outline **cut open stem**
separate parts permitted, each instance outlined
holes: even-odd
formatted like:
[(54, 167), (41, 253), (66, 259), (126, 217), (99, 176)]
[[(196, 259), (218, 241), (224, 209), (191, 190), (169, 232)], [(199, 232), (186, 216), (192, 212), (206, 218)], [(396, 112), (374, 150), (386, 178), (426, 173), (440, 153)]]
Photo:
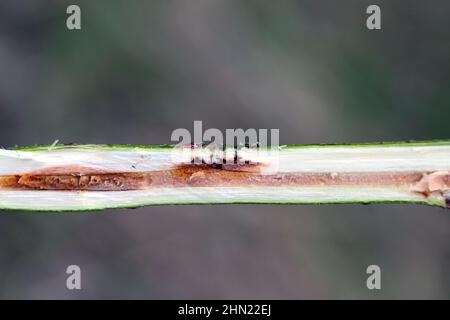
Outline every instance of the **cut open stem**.
[(285, 146), (277, 148), (255, 149), (234, 149), (216, 150), (200, 148), (176, 148), (169, 146), (121, 146), (83, 145), (18, 148), (11, 150), (0, 150), (0, 208), (38, 211), (74, 211), (170, 204), (222, 204), (245, 203), (294, 204), (399, 202), (418, 203), (448, 207), (450, 200), (450, 141), (431, 141), (425, 142), (385, 143), (379, 144)]

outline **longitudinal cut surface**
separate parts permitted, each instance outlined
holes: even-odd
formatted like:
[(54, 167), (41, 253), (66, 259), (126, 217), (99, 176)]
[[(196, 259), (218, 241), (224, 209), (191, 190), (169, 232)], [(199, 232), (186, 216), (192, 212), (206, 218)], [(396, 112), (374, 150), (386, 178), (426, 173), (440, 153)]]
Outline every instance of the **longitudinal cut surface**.
[(293, 204), (394, 202), (408, 202), (444, 206), (449, 202), (450, 178), (450, 142), (446, 141), (431, 142), (343, 145), (286, 146), (274, 149), (255, 150), (249, 149), (214, 151), (207, 149), (176, 148), (164, 146), (143, 147), (86, 145), (21, 148), (14, 150), (0, 150), (0, 208), (9, 209), (61, 211), (68, 210), (91, 210), (120, 207), (133, 207), (147, 205), (176, 204), (263, 203)]

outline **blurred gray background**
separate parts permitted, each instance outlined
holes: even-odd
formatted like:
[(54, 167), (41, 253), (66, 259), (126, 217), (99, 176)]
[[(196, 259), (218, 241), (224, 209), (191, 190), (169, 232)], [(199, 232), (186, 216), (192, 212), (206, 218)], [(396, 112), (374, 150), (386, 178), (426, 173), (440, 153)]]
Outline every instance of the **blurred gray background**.
[[(248, 0), (112, 1), (33, 1), (1, 0), (0, 5), (0, 146), (9, 147), (16, 145), (51, 144), (56, 138), (65, 143), (170, 144), (170, 133), (177, 128), (192, 128), (194, 120), (202, 120), (205, 128), (280, 128), (280, 143), (331, 143), (450, 138), (450, 2), (446, 0), (426, 1), (305, 0), (299, 1)], [(67, 213), (61, 214), (0, 212), (0, 298), (157, 298), (256, 298), (290, 299), (311, 298), (450, 298), (450, 212), (438, 208), (410, 205), (345, 205), (299, 206), (239, 205), (233, 206), (171, 206), (87, 213)], [(382, 291), (367, 291), (365, 270), (370, 263), (382, 267)], [(76, 264), (82, 268), (82, 291), (66, 290), (66, 266)], [(66, 30), (67, 5), (78, 4), (82, 11), (82, 31)], [(382, 11), (382, 31), (366, 30), (367, 5), (378, 4)]]

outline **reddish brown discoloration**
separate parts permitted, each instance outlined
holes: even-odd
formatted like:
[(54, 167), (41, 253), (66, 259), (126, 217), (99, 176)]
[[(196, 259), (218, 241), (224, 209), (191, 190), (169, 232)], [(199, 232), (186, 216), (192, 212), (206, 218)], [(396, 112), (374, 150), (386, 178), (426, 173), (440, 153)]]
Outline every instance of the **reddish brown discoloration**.
[(422, 173), (321, 173), (299, 173), (293, 174), (289, 173), (273, 174), (261, 174), (260, 172), (234, 171), (216, 169), (205, 166), (193, 165), (183, 165), (172, 171), (172, 176), (176, 182), (193, 186), (240, 186), (238, 185), (253, 186), (264, 185), (268, 186), (295, 185), (299, 186), (350, 185), (355, 186), (359, 185), (364, 186), (408, 186), (415, 183), (421, 179)]
[(423, 174), (421, 179), (414, 186), (414, 191), (428, 193), (436, 191), (450, 190), (450, 172), (446, 171), (438, 171), (427, 174)]
[(16, 181), (15, 185), (10, 184), (5, 186), (11, 188), (19, 188), (39, 190), (75, 190), (98, 191), (118, 191), (144, 189), (146, 187), (150, 184), (151, 180), (148, 175), (141, 173), (117, 173), (114, 174), (80, 175), (40, 175), (28, 174), (20, 176)]
[(0, 176), (0, 188), (13, 188), (17, 186), (18, 181), (20, 178), (20, 176)]
[[(0, 187), (14, 189), (51, 190), (113, 191), (136, 190), (157, 187), (210, 187), (219, 186), (223, 187), (242, 186), (336, 186), (342, 185), (351, 186), (388, 186), (405, 188), (425, 195), (429, 190), (422, 187), (424, 174), (411, 172), (401, 173), (304, 173), (290, 174), (286, 173), (265, 175), (260, 172), (261, 166), (257, 164), (225, 164), (221, 165), (201, 164), (184, 164), (175, 167), (171, 170), (133, 173), (112, 173), (100, 168), (74, 166), (64, 167), (55, 167), (20, 175), (0, 177)], [(447, 183), (449, 176), (436, 175)]]

